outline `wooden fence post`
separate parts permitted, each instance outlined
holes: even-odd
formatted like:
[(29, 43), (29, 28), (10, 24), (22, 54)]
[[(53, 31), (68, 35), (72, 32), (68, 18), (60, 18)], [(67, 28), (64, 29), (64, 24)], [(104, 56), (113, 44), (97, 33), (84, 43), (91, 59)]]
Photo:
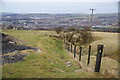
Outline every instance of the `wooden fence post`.
[(65, 47), (67, 50), (67, 43), (65, 43), (66, 46)]
[(98, 45), (97, 50), (97, 52), (96, 63), (95, 68), (95, 72), (99, 72), (100, 68), (102, 55), (103, 49), (103, 45)]
[(76, 56), (76, 45), (74, 45), (74, 59)]
[(70, 45), (70, 44), (68, 44), (68, 51), (69, 53)]
[(64, 37), (64, 44), (65, 42), (65, 35)]
[(65, 43), (65, 50), (66, 48), (66, 41)]
[(71, 44), (71, 54), (72, 52), (72, 42)]
[(64, 41), (64, 46), (66, 46), (65, 42), (65, 38)]
[(88, 58), (87, 67), (89, 65), (90, 61), (90, 57), (91, 49), (91, 45), (89, 45), (89, 47)]
[(67, 51), (68, 49), (68, 42), (67, 44)]
[(80, 52), (79, 57), (79, 61), (81, 61), (81, 57), (82, 47), (80, 47)]
[(65, 38), (64, 40), (64, 45), (65, 43)]

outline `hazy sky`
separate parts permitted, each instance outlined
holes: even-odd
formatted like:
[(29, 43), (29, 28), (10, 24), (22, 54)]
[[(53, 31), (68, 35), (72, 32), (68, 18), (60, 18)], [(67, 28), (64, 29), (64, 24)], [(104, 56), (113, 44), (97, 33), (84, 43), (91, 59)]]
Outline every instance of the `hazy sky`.
[(87, 14), (91, 13), (90, 8), (92, 8), (97, 9), (93, 12), (96, 13), (114, 13), (118, 12), (118, 5), (117, 1), (119, 0), (2, 0), (2, 12), (7, 12), (22, 13), (53, 13), (51, 14), (56, 13), (87, 13)]
[(4, 2), (118, 2), (120, 0), (1, 0)]

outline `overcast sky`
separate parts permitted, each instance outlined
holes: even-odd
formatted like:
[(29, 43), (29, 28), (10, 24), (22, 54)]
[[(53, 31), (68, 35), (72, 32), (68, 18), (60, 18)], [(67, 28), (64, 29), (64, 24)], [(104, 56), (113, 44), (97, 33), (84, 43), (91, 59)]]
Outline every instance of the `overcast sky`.
[(2, 2), (118, 2), (120, 0), (2, 0)]
[(120, 0), (2, 0), (2, 12), (6, 12), (19, 13), (54, 13), (52, 14), (57, 13), (87, 13), (87, 14), (91, 13), (90, 8), (92, 8), (97, 9), (93, 12), (96, 13), (117, 13), (118, 11), (118, 3), (116, 3)]

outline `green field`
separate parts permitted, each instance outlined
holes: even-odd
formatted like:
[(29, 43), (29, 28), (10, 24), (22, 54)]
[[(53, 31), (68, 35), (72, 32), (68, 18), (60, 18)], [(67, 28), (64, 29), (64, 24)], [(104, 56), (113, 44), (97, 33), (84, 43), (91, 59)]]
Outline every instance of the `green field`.
[[(14, 63), (9, 64), (5, 64), (2, 66), (3, 74), (3, 78), (92, 78), (90, 77), (94, 78), (101, 77), (101, 78), (105, 77), (106, 74), (104, 73), (108, 66), (110, 66), (111, 67), (107, 69), (112, 72), (110, 75), (114, 74), (114, 77), (117, 77), (117, 72), (118, 70), (113, 69), (116, 68), (117, 68), (118, 62), (113, 59), (113, 56), (112, 59), (108, 58), (110, 53), (110, 56), (114, 54), (116, 55), (117, 53), (117, 43), (118, 45), (117, 33), (113, 33), (95, 32), (94, 35), (95, 41), (94, 41), (91, 43), (92, 47), (93, 56), (91, 57), (91, 61), (90, 66), (91, 66), (93, 71), (94, 71), (94, 67), (95, 61), (94, 63), (96, 56), (95, 58), (94, 54), (96, 54), (96, 50), (97, 44), (104, 44), (104, 54), (108, 54), (108, 57), (103, 57), (102, 62), (101, 72), (99, 73), (89, 72), (79, 66), (75, 61), (68, 53), (65, 49), (64, 46), (63, 41), (55, 38), (49, 37), (48, 35), (56, 34), (56, 33), (52, 31), (48, 31), (26, 30), (3, 30), (3, 34), (4, 33), (8, 34), (28, 43), (20, 43), (18, 44), (23, 44), (38, 48), (40, 49), (38, 51), (32, 50), (28, 50), (20, 51), (24, 54), (28, 54), (28, 55), (24, 60), (26, 61), (22, 61)], [(84, 56), (82, 56), (83, 65), (85, 66), (86, 64), (85, 65), (87, 58), (85, 54)], [(72, 62), (69, 64), (73, 66), (66, 66), (69, 65), (65, 62)], [(87, 53), (87, 46), (85, 48)], [(9, 54), (13, 54), (14, 52), (13, 53), (9, 53)], [(111, 64), (114, 63), (114, 65)], [(110, 77), (112, 77), (111, 75)]]

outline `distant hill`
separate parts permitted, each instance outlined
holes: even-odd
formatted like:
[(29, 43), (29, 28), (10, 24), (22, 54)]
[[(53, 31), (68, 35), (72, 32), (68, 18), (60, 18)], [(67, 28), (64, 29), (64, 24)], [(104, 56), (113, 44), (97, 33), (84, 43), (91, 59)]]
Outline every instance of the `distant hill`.
[[(8, 16), (19, 15), (17, 16), (23, 15), (36, 16), (90, 16), (90, 14), (77, 13), (75, 14), (70, 13), (64, 14), (55, 14), (41, 13), (21, 13), (23, 14), (17, 13), (13, 13), (3, 12), (2, 15), (4, 16)], [(94, 14), (94, 16), (117, 16), (119, 14), (117, 13), (103, 13), (99, 14)]]

